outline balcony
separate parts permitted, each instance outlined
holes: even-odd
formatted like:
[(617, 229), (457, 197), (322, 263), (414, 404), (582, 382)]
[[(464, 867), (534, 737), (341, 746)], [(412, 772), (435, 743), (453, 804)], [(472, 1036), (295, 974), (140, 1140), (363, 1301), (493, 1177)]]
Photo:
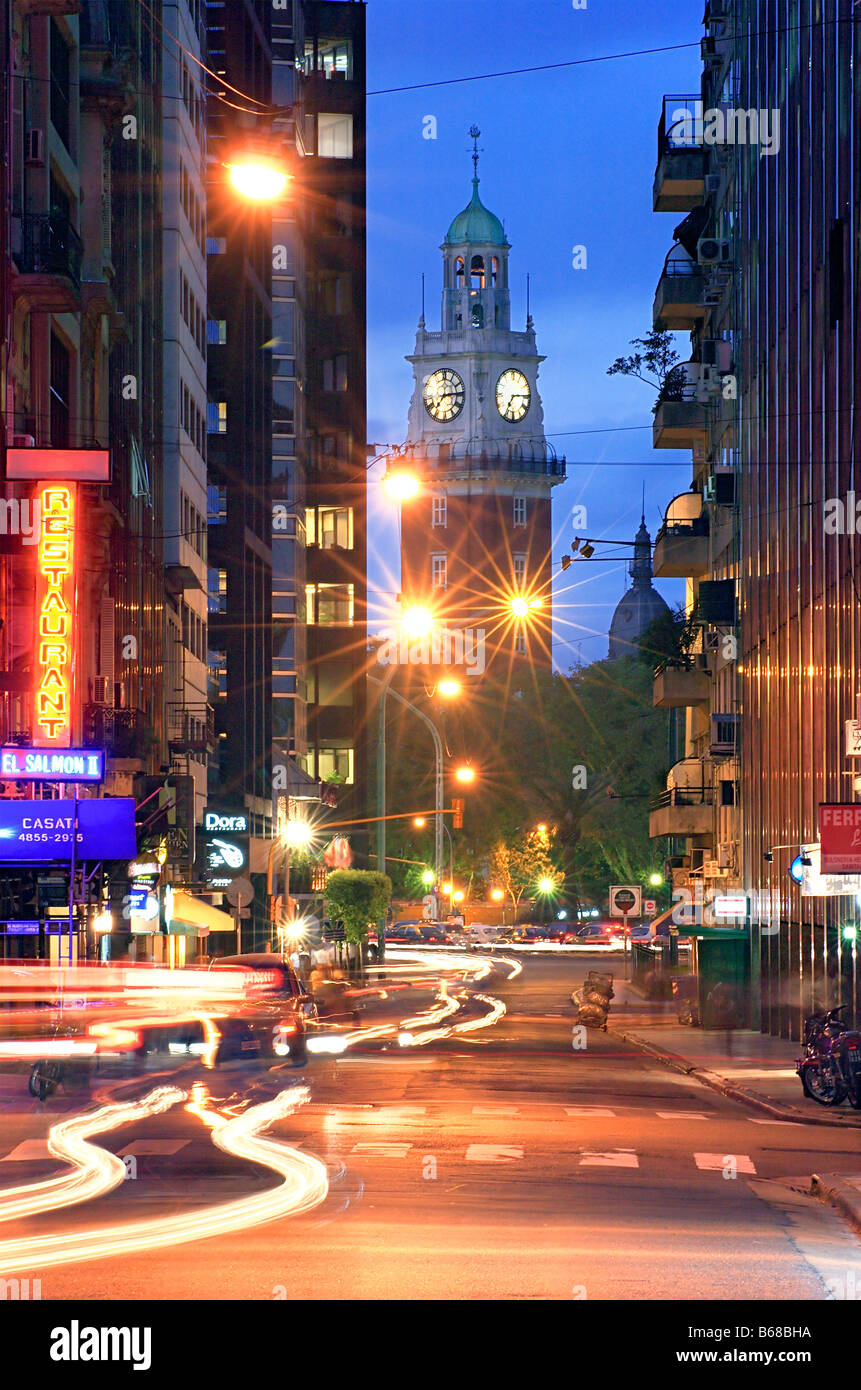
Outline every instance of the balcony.
[(656, 671), (653, 690), (653, 703), (656, 708), (685, 708), (709, 703), (711, 692), (711, 677), (708, 671), (682, 663), (667, 662)]
[(60, 313), (74, 311), (80, 307), (80, 280), (83, 244), (68, 218), (59, 213), (45, 214), (27, 214), (19, 219), (20, 232), (13, 253), (19, 273), (12, 281), (13, 294), (26, 301), (29, 311)]
[(706, 441), (708, 430), (708, 419), (706, 407), (696, 400), (666, 400), (659, 403), (655, 415), (653, 427), (653, 449), (695, 448)]
[(702, 513), (703, 503), (702, 494), (690, 491), (673, 499), (667, 510), (663, 524), (655, 540), (652, 570), (656, 578), (700, 578), (709, 572), (709, 520)]
[(675, 837), (708, 837), (712, 834), (714, 794), (711, 787), (698, 786), (668, 788), (650, 803), (649, 832), (650, 838)]
[(702, 104), (699, 96), (665, 96), (658, 131), (658, 150), (656, 174), (653, 187), (653, 207), (655, 211), (689, 211), (702, 203), (705, 191), (705, 151), (702, 145), (701, 130), (701, 114)]
[(691, 331), (703, 322), (706, 314), (705, 296), (706, 282), (702, 271), (678, 243), (668, 253), (658, 284), (653, 304), (653, 327), (659, 331)]
[(203, 703), (187, 704), (172, 702), (167, 705), (167, 739), (171, 755), (186, 756), (204, 756), (215, 750), (215, 714), (212, 705)]
[(434, 444), (431, 440), (419, 450), (411, 448), (398, 457), (408, 464), (415, 458), (430, 477), (443, 473), (465, 475), (489, 475), (510, 474), (539, 476), (561, 480), (566, 478), (566, 459), (557, 457), (554, 448), (543, 438), (525, 436), (518, 440), (471, 439), (453, 444)]
[(138, 760), (145, 760), (154, 746), (154, 737), (142, 711), (134, 709), (115, 709), (109, 706), (94, 704), (84, 705), (84, 746), (104, 748), (107, 758)]

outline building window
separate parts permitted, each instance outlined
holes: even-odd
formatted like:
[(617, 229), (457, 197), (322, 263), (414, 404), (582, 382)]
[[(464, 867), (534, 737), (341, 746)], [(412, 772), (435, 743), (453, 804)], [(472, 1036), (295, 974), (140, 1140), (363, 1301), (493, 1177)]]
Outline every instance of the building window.
[(491, 287), (495, 287), (498, 282), (498, 278), (499, 262), (497, 257), (493, 256), (491, 259), (491, 277), (490, 279)]
[(70, 76), (71, 60), (69, 48), (56, 21), (51, 18), (50, 25), (50, 117), (56, 131), (68, 151), (70, 145)]
[(208, 612), (214, 614), (227, 612), (227, 570), (211, 566), (207, 571), (207, 590)]
[(515, 554), (513, 558), (514, 581), (518, 592), (522, 592), (526, 581), (526, 572), (527, 556), (524, 554)]
[(463, 289), (465, 282), (465, 264), (463, 256), (457, 256), (455, 264), (455, 272), (456, 288)]
[(308, 525), (308, 535), (307, 544), (318, 545), (321, 549), (328, 550), (337, 548), (349, 550), (353, 549), (353, 508), (320, 507), (316, 513), (309, 509), (307, 513)]
[(344, 708), (352, 707), (356, 680), (356, 669), (348, 662), (333, 662), (319, 665), (316, 670), (316, 704), (320, 706)]
[(447, 498), (445, 494), (437, 495), (432, 498), (432, 527), (447, 527)]
[(224, 345), (227, 341), (227, 321), (223, 320), (214, 320), (208, 319), (206, 322), (206, 342), (211, 345)]
[(317, 585), (306, 585), (306, 622), (310, 625), (345, 625), (352, 626), (354, 618), (354, 584), (330, 584), (322, 583)]
[(218, 402), (207, 402), (207, 434), (212, 435), (227, 434), (227, 401)]
[(226, 523), (227, 517), (227, 491), (226, 486), (218, 484), (208, 484), (207, 489), (207, 524), (212, 525), (222, 525)]
[(340, 354), (334, 357), (322, 359), (323, 391), (346, 391), (348, 387), (348, 354)]
[(480, 255), (474, 255), (471, 260), (470, 271), (470, 280), (471, 288), (477, 290), (483, 290), (485, 287), (485, 265), (484, 258)]
[(481, 330), (484, 326), (484, 306), (476, 301), (471, 308), (471, 327)]
[[(336, 38), (328, 39), (318, 38), (317, 43), (316, 70), (325, 73), (327, 79), (331, 79), (336, 75), (340, 80), (349, 81), (353, 80), (353, 54), (352, 43), (349, 39)], [(307, 75), (315, 70), (314, 51), (314, 41), (308, 38), (305, 45), (304, 71)]]
[(350, 747), (317, 748), (317, 777), (323, 781), (339, 783), (352, 784), (354, 779), (354, 749)]
[(432, 555), (432, 587), (437, 588), (447, 588), (447, 556), (444, 552)]
[(56, 335), (52, 333), (50, 343), (50, 416), (51, 442), (53, 447), (65, 447), (69, 446), (70, 396), (71, 383), (70, 368), (70, 353)]
[(319, 157), (330, 158), (353, 159), (353, 119), (351, 114), (331, 113), (320, 113), (317, 118), (318, 136), (317, 153)]
[(525, 527), (527, 523), (527, 499), (523, 496), (515, 496), (513, 499), (513, 523), (515, 527)]
[(527, 652), (525, 633), (521, 630), (518, 630), (515, 638), (515, 654), (525, 656)]
[(206, 237), (206, 255), (226, 254), (226, 237)]
[(217, 650), (209, 649), (207, 653), (208, 683), (208, 691), (210, 703), (214, 703), (219, 697), (227, 696), (227, 650)]

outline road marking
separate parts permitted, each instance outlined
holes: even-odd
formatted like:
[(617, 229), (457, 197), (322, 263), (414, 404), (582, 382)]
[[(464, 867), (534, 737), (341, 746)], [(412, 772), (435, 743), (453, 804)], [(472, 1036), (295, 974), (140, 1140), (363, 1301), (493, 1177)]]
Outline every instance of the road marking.
[(523, 1148), (507, 1145), (473, 1144), (468, 1147), (465, 1156), (466, 1161), (481, 1162), (506, 1162), (523, 1158)]
[(373, 1142), (360, 1142), (355, 1145), (351, 1151), (354, 1155), (366, 1157), (393, 1158), (404, 1158), (413, 1146), (408, 1143)]
[(684, 1119), (707, 1120), (714, 1117), (703, 1112), (677, 1111), (666, 1111), (660, 1110), (656, 1112), (658, 1117), (665, 1119)]
[(418, 1105), (383, 1105), (380, 1112), (384, 1116), (410, 1116), (414, 1115), (421, 1116), (426, 1115), (427, 1111), (427, 1107)]
[(756, 1168), (748, 1155), (702, 1153), (696, 1152), (694, 1156), (697, 1168), (706, 1171), (723, 1171), (729, 1162), (735, 1164), (736, 1172), (756, 1175)]
[(518, 1107), (498, 1105), (485, 1107), (475, 1106), (472, 1109), (472, 1115), (495, 1116), (513, 1116), (519, 1113)]
[(17, 1161), (29, 1161), (45, 1159), (49, 1159), (53, 1157), (50, 1153), (46, 1139), (30, 1139), (21, 1142), (9, 1153), (3, 1157), (2, 1162)]
[(748, 1117), (749, 1122), (764, 1125), (795, 1127), (799, 1127), (803, 1122), (791, 1122), (768, 1118)]
[(584, 1151), (580, 1157), (580, 1166), (603, 1166), (635, 1169), (639, 1167), (639, 1157), (633, 1150), (616, 1150), (604, 1152), (594, 1152)]
[(190, 1139), (151, 1139), (143, 1138), (134, 1140), (130, 1143), (123, 1146), (119, 1156), (132, 1155), (138, 1156), (157, 1155), (171, 1156), (192, 1142)]
[(565, 1107), (565, 1114), (572, 1117), (593, 1117), (616, 1118), (616, 1111), (607, 1108), (588, 1106), (580, 1107)]

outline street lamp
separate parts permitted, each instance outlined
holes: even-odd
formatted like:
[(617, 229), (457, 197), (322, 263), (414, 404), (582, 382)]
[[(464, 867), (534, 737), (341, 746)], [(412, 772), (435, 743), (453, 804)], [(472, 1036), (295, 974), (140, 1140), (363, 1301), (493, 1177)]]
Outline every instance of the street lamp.
[(404, 613), (401, 619), (401, 623), (408, 637), (412, 639), (418, 639), (429, 636), (434, 626), (435, 620), (433, 613), (427, 607), (420, 605), (411, 605)]
[(413, 818), (413, 826), (420, 829), (425, 827), (426, 823), (425, 817), (419, 816)]
[(452, 678), (443, 678), (438, 683), (436, 689), (438, 694), (448, 699), (454, 698), (460, 693), (461, 689), (460, 682)]
[(473, 768), (467, 764), (464, 764), (455, 769), (455, 777), (458, 782), (465, 785), (472, 784), (475, 780), (476, 775)]
[(382, 480), (384, 486), (390, 497), (399, 502), (408, 501), (417, 495), (420, 490), (420, 482), (414, 475), (403, 471), (395, 471), (385, 475)]

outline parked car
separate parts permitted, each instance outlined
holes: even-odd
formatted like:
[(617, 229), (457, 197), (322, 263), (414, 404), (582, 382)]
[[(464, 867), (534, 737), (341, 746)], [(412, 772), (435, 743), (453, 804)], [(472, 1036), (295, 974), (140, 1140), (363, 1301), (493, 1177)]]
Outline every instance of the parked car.
[[(251, 1053), (253, 1041), (257, 1053), (287, 1055), (295, 1066), (304, 1065), (307, 1059), (307, 1041), (308, 1023), (316, 1021), (317, 1013), (314, 998), (288, 961), (272, 953), (251, 953), (228, 957), (219, 957), (212, 960), (209, 967), (211, 971), (240, 967), (260, 975), (260, 1000), (249, 1000), (242, 1009), (241, 1018), (248, 1031), (247, 1035), (242, 1026), (232, 1024), (225, 1030), (223, 1020), (218, 1023), (227, 1047), (234, 1055)], [(219, 1054), (215, 1061), (225, 1060)]]
[(447, 928), (436, 923), (428, 923), (419, 927), (419, 931), (423, 940), (430, 944), (452, 944), (454, 939), (450, 932)]
[(596, 921), (579, 929), (577, 936), (577, 944), (587, 946), (609, 949), (616, 949), (624, 944), (624, 933), (622, 927), (612, 923)]

